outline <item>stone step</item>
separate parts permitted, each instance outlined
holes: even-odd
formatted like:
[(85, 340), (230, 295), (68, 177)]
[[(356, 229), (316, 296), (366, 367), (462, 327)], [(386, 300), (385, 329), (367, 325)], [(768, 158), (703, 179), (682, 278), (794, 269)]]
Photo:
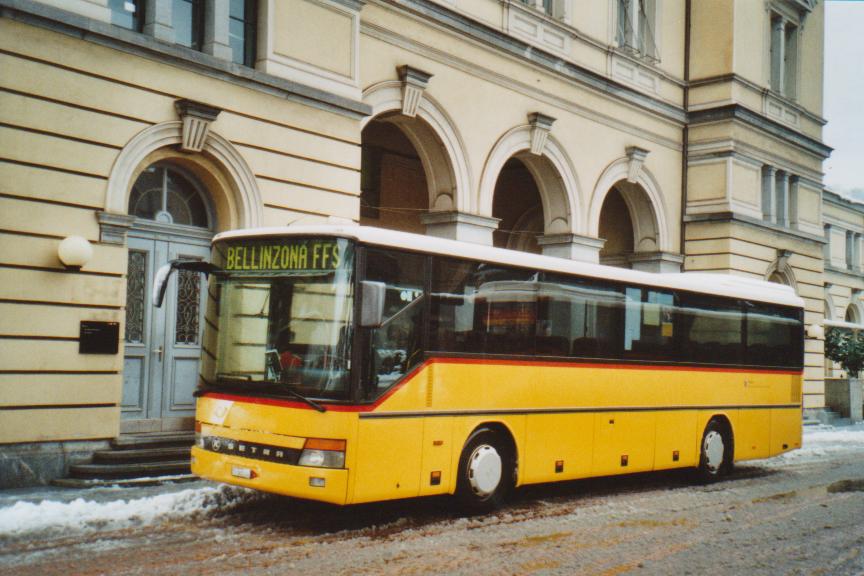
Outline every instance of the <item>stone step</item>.
[(77, 464), (70, 467), (69, 474), (72, 478), (85, 479), (110, 479), (144, 477), (184, 474), (190, 473), (190, 463), (189, 459), (155, 462), (120, 464)]
[(191, 430), (182, 432), (139, 434), (125, 434), (111, 440), (112, 447), (118, 450), (129, 450), (160, 447), (167, 446), (191, 446), (194, 442), (194, 434)]
[(189, 458), (191, 447), (187, 445), (179, 446), (170, 445), (165, 447), (147, 448), (129, 448), (117, 450), (96, 451), (93, 456), (93, 464), (114, 464), (147, 462), (162, 461), (177, 461)]
[(115, 486), (122, 487), (139, 487), (193, 481), (199, 478), (192, 474), (176, 474), (163, 476), (130, 478), (100, 479), (65, 478), (52, 481), (52, 485), (68, 488), (89, 488)]

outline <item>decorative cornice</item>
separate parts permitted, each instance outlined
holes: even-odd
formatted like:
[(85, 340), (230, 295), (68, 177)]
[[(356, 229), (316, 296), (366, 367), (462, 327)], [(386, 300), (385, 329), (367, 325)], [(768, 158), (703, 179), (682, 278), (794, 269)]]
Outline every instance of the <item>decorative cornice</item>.
[(811, 234), (796, 229), (788, 228), (772, 224), (763, 220), (732, 212), (725, 211), (697, 214), (689, 214), (684, 216), (683, 222), (686, 224), (690, 223), (709, 222), (733, 222), (755, 227), (759, 229), (766, 230), (776, 233), (794, 237), (820, 245), (824, 245), (827, 241), (824, 236)]
[(421, 101), (431, 79), (433, 75), (407, 65), (403, 65), (397, 69), (399, 77), (402, 83), (402, 114), (412, 118), (416, 116)]
[(387, 4), (398, 6), (421, 16), (427, 21), (442, 27), (459, 33), (471, 39), (493, 47), (508, 55), (530, 62), (535, 65), (612, 97), (642, 108), (675, 122), (682, 123), (686, 120), (686, 115), (681, 107), (648, 95), (604, 75), (582, 67), (539, 47), (514, 37), (501, 30), (477, 21), (446, 6), (430, 0), (379, 0)]
[(819, 157), (825, 159), (829, 157), (833, 149), (820, 141), (755, 112), (739, 104), (732, 104), (723, 106), (690, 112), (688, 121), (691, 126), (728, 120), (738, 121), (771, 135), (790, 142)]
[(822, 197), (825, 202), (847, 209), (856, 211), (856, 212), (864, 214), (864, 204), (858, 201), (844, 197), (835, 192), (823, 188)]
[(102, 211), (100, 211), (95, 214), (100, 227), (100, 243), (109, 244), (125, 245), (127, 232), (131, 228), (137, 217), (126, 214), (118, 214)]
[(736, 73), (731, 73), (716, 76), (706, 77), (692, 80), (688, 83), (691, 88), (695, 88), (730, 82), (737, 83), (754, 92), (763, 95), (768, 94), (807, 118), (813, 122), (823, 126), (827, 124), (827, 120), (803, 107), (799, 103), (754, 82)]
[(175, 108), (183, 123), (181, 149), (188, 152), (200, 152), (205, 146), (211, 123), (216, 119), (222, 110), (202, 103), (184, 99), (175, 101)]
[(553, 125), (556, 120), (555, 118), (538, 112), (528, 114), (528, 119), (531, 130), (530, 141), (531, 139), (530, 152), (535, 155), (542, 155), (546, 144), (547, 139)]
[(642, 170), (643, 164), (649, 153), (648, 150), (635, 146), (628, 146), (625, 150), (628, 161), (628, 166), (627, 181), (631, 183), (638, 183)]

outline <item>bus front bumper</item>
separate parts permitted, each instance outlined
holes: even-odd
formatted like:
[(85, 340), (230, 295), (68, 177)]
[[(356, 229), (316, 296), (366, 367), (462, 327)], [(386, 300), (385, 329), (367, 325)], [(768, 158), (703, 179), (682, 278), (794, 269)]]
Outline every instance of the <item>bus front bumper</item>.
[(274, 463), (231, 455), (215, 453), (193, 446), (191, 454), (191, 465), (192, 473), (207, 479), (293, 497), (344, 505), (347, 499), (348, 469), (330, 469)]

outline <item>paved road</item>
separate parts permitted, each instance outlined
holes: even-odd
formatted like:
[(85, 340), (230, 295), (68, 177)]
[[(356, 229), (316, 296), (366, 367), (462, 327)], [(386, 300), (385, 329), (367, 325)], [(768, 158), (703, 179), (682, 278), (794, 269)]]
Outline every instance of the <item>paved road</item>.
[[(707, 486), (694, 486), (686, 473), (662, 473), (525, 488), (505, 510), (483, 517), (462, 517), (445, 498), (340, 509), (200, 483), (154, 490), (134, 502), (117, 502), (118, 492), (103, 494), (90, 502), (43, 504), (33, 511), (49, 516), (27, 529), (2, 528), (7, 502), (0, 498), (0, 575), (164, 574), (265, 575), (302, 574), (683, 574), (864, 574), (864, 431), (805, 433), (805, 450), (782, 458), (739, 465), (730, 480)], [(76, 526), (62, 516), (74, 511), (85, 518)]]

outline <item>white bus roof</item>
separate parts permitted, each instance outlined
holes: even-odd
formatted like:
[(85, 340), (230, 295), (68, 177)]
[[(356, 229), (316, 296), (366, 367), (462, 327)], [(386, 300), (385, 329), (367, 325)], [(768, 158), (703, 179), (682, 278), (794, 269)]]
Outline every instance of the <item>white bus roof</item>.
[(359, 225), (315, 225), (310, 226), (270, 227), (229, 231), (218, 234), (213, 241), (270, 236), (332, 236), (353, 239), (363, 243), (500, 264), (580, 275), (595, 278), (717, 295), (804, 308), (804, 303), (791, 287), (756, 279), (720, 273), (692, 272), (662, 274), (645, 272), (511, 250), (429, 236)]

